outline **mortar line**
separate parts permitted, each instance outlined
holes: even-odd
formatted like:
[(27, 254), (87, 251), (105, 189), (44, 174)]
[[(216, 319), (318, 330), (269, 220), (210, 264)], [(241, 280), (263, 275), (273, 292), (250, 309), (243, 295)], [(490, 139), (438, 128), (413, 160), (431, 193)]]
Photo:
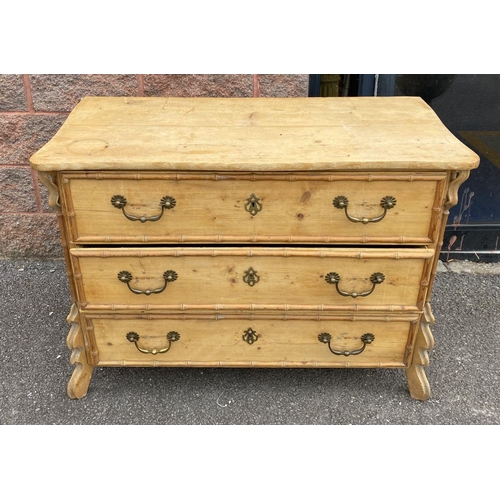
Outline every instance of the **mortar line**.
[(253, 77), (253, 97), (260, 97), (259, 77), (259, 75), (255, 74), (254, 74)]
[(32, 169), (30, 169), (34, 187), (35, 194), (35, 198), (37, 203), (38, 209), (38, 213), (43, 213), (43, 209), (40, 190), (39, 187), (38, 176), (36, 171)]
[(8, 115), (6, 116), (14, 115), (12, 116), (21, 115), (48, 115), (52, 116), (57, 115), (69, 115), (69, 111), (15, 111), (0, 111), (0, 115)]
[(138, 83), (138, 94), (140, 97), (144, 97), (144, 81), (142, 73), (137, 75)]
[(28, 113), (32, 114), (33, 113), (35, 112), (34, 107), (33, 101), (29, 76), (28, 74), (23, 74), (23, 78), (26, 96), (28, 107)]
[(4, 212), (0, 211), (0, 215), (4, 216), (5, 215), (10, 215), (15, 216), (13, 215), (34, 216), (45, 216), (56, 217), (58, 213), (54, 212), (55, 213), (47, 212), (37, 212), (39, 211), (33, 212), (17, 212), (19, 211), (13, 212)]

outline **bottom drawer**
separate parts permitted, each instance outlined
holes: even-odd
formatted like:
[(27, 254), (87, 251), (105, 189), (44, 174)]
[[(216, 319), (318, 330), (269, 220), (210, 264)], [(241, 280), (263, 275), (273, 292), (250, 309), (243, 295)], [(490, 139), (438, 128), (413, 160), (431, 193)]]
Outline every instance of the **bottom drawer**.
[(108, 366), (159, 366), (208, 367), (344, 367), (403, 367), (408, 366), (419, 316), (355, 316), (229, 315), (152, 315), (146, 316), (124, 315), (86, 314), (83, 321), (90, 360), (93, 365)]

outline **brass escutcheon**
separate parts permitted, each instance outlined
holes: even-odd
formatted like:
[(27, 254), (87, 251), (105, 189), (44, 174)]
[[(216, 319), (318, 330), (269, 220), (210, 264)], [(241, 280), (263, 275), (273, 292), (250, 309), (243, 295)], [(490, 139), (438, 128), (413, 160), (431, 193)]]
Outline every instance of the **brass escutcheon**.
[(332, 338), (330, 334), (326, 332), (318, 334), (318, 340), (323, 343), (327, 343), (330, 350), (334, 355), (342, 355), (344, 356), (357, 355), (361, 354), (364, 350), (367, 344), (371, 344), (374, 341), (375, 337), (372, 333), (366, 333), (361, 336), (361, 340), (364, 345), (360, 348), (355, 350), (349, 351), (350, 350), (341, 351), (333, 349), (332, 348), (330, 343)]
[(142, 223), (158, 221), (162, 216), (165, 210), (169, 210), (175, 207), (176, 203), (175, 198), (168, 196), (164, 196), (160, 201), (161, 212), (159, 214), (151, 216), (146, 216), (144, 215), (139, 217), (129, 214), (125, 211), (125, 207), (128, 203), (125, 197), (121, 195), (114, 195), (111, 199), (111, 203), (116, 209), (121, 209), (126, 218), (132, 221), (138, 221)]
[(364, 224), (380, 222), (385, 216), (388, 210), (392, 209), (396, 204), (396, 199), (392, 196), (386, 196), (379, 202), (384, 211), (381, 215), (370, 219), (365, 217), (360, 218), (354, 217), (348, 214), (347, 209), (349, 202), (346, 196), (337, 196), (333, 201), (333, 205), (338, 209), (344, 209), (347, 218), (352, 222), (360, 222)]
[(244, 206), (245, 210), (251, 214), (253, 216), (254, 216), (259, 212), (262, 210), (262, 204), (259, 199), (256, 195), (252, 193), (249, 198), (248, 197)]
[(251, 328), (248, 328), (244, 333), (242, 337), (244, 341), (245, 341), (250, 345), (251, 345), (258, 340), (258, 336), (255, 331)]
[(243, 278), (243, 281), (252, 287), (261, 280), (257, 273), (251, 266), (249, 269), (245, 271)]

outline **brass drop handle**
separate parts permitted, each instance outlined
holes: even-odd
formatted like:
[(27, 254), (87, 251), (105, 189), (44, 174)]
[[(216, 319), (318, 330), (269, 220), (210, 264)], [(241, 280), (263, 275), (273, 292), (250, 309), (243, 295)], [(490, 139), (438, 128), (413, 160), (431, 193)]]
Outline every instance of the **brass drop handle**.
[(338, 293), (342, 296), (349, 296), (353, 298), (369, 296), (374, 290), (376, 285), (382, 283), (385, 279), (384, 273), (377, 272), (373, 273), (370, 278), (372, 285), (371, 289), (363, 292), (358, 293), (354, 292), (347, 292), (339, 288), (339, 283), (341, 279), (338, 273), (334, 272), (329, 272), (325, 277), (325, 281), (330, 284), (335, 284)]
[(344, 209), (347, 218), (352, 222), (360, 222), (364, 224), (380, 222), (385, 216), (388, 210), (392, 209), (396, 204), (396, 199), (392, 196), (385, 196), (380, 202), (381, 207), (384, 209), (383, 213), (379, 216), (370, 219), (365, 217), (361, 218), (354, 217), (348, 214), (347, 208), (349, 202), (346, 196), (337, 196), (333, 201), (333, 205), (338, 209)]
[(114, 195), (111, 199), (111, 205), (118, 209), (121, 209), (126, 218), (132, 221), (140, 221), (141, 223), (158, 221), (162, 216), (165, 210), (169, 210), (175, 207), (176, 203), (175, 198), (168, 196), (164, 196), (160, 201), (161, 212), (157, 215), (149, 216), (149, 217), (144, 215), (139, 217), (129, 214), (125, 211), (125, 206), (127, 205), (127, 201), (125, 197), (120, 195)]
[(336, 350), (331, 347), (331, 338), (332, 338), (330, 334), (326, 332), (318, 334), (318, 339), (320, 342), (328, 344), (330, 351), (335, 355), (344, 355), (342, 356), (359, 355), (364, 351), (367, 344), (371, 344), (374, 341), (375, 337), (372, 333), (366, 333), (361, 336), (361, 340), (363, 344), (361, 348), (350, 351), (348, 350), (342, 351)]
[(153, 355), (165, 353), (170, 350), (172, 343), (178, 341), (180, 337), (179, 333), (175, 331), (171, 331), (166, 335), (168, 342), (168, 346), (164, 348), (158, 349), (155, 348), (150, 350), (140, 347), (138, 344), (140, 337), (136, 332), (131, 332), (127, 333), (126, 337), (129, 342), (133, 342), (138, 350), (145, 354), (153, 354)]
[(120, 281), (126, 283), (128, 287), (133, 293), (138, 294), (143, 294), (147, 295), (156, 294), (160, 293), (164, 291), (168, 283), (177, 280), (178, 276), (176, 272), (172, 270), (168, 270), (163, 273), (164, 284), (162, 287), (155, 289), (150, 289), (142, 290), (134, 288), (129, 284), (133, 278), (132, 274), (128, 271), (124, 271), (120, 271), (117, 276)]

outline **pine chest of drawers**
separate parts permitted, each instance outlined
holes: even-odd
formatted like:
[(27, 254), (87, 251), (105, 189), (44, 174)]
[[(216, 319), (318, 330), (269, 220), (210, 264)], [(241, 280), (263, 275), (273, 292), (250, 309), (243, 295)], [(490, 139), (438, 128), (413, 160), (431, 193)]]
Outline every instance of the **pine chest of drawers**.
[(31, 157), (31, 164), (50, 193), (50, 203), (57, 208), (73, 304), (68, 319), (71, 326), (67, 341), (75, 369), (68, 385), (68, 395), (75, 399), (86, 395), (94, 366), (184, 367), (405, 368), (411, 396), (424, 401), (431, 393), (424, 371), (433, 342), (429, 326), (433, 319), (429, 300), (449, 209), (457, 202), (457, 191), (480, 159), (452, 135), (420, 98), (399, 97), (263, 99), (111, 98), (83, 98), (51, 141)]

